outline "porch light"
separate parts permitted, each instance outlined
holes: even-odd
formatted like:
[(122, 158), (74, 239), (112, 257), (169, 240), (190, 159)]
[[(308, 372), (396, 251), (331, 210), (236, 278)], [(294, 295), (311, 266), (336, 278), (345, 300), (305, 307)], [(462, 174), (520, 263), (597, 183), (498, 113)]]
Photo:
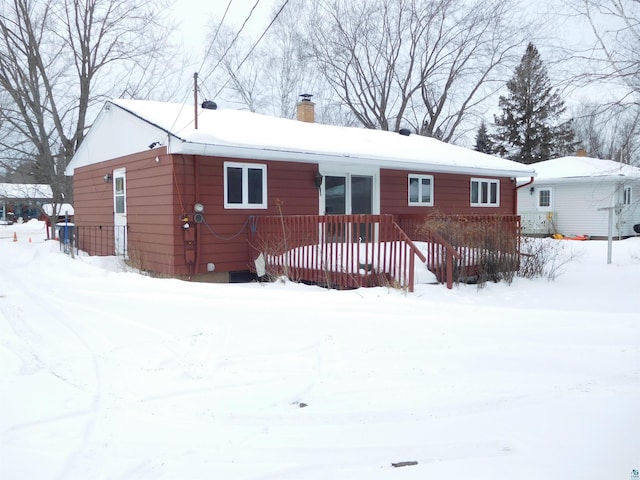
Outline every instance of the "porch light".
[(535, 190), (534, 187), (530, 187), (530, 195), (533, 195)]
[(110, 182), (112, 179), (113, 178), (111, 173), (108, 173), (104, 175), (103, 179), (105, 183)]
[(323, 180), (323, 176), (319, 171), (315, 173), (314, 180), (314, 185), (319, 189), (321, 188)]

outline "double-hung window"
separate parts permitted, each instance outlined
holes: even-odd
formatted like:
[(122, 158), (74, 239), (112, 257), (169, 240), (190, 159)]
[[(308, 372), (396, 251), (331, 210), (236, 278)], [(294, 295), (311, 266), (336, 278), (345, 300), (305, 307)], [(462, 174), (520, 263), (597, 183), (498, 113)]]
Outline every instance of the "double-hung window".
[(411, 206), (433, 206), (434, 202), (433, 193), (433, 176), (429, 175), (420, 175), (410, 174), (408, 177), (408, 204)]
[(471, 178), (471, 195), (470, 202), (471, 206), (495, 207), (499, 206), (499, 196), (500, 198), (499, 189), (500, 185), (499, 180), (489, 179), (485, 179)]
[(224, 207), (230, 209), (267, 209), (267, 165), (243, 163), (224, 162)]

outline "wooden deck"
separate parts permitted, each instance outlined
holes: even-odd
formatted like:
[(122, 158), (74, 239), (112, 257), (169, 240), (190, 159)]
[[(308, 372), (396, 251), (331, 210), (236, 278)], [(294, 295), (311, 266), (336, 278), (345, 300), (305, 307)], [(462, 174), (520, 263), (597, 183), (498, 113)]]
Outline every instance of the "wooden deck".
[(434, 274), (437, 281), (452, 288), (454, 282), (474, 274), (489, 252), (506, 264), (518, 256), (519, 234), (519, 220), (517, 216), (452, 216), (440, 217), (376, 215), (344, 215), (306, 216), (258, 216), (251, 219), (249, 237), (251, 252), (250, 264), (256, 273), (274, 278), (284, 275), (293, 280), (308, 282), (338, 288), (353, 288), (367, 286), (391, 285), (413, 291), (421, 269), (427, 269)]

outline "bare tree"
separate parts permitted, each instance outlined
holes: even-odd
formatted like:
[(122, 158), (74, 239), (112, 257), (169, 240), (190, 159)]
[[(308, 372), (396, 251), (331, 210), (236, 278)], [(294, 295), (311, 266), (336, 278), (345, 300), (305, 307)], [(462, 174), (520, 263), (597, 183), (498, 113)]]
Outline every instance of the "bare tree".
[(315, 5), (309, 26), (316, 59), (339, 99), (365, 127), (396, 131), (408, 124), (415, 132), (449, 141), (456, 140), (465, 119), (477, 113), (483, 102), (503, 86), (507, 76), (505, 66), (510, 69), (516, 61), (526, 34), (527, 24), (517, 19), (517, 11), (512, 1), (436, 0), (320, 0)]
[(10, 169), (19, 164), (31, 163), (36, 181), (52, 186), (54, 204), (72, 201), (71, 179), (64, 175), (65, 168), (85, 136), (90, 116), (105, 97), (118, 96), (145, 96), (157, 86), (158, 78), (165, 78), (167, 61), (172, 55), (166, 42), (168, 28), (162, 13), (167, 2), (154, 0), (5, 0), (0, 7), (0, 146), (3, 150), (2, 165)]
[(567, 0), (572, 11), (584, 20), (593, 34), (594, 42), (581, 50), (574, 51), (574, 56), (585, 64), (585, 71), (577, 80), (586, 83), (599, 82), (618, 87), (617, 98), (613, 99), (612, 104), (631, 104), (640, 105), (640, 0)]
[(575, 117), (575, 123), (576, 137), (589, 156), (604, 159), (609, 159), (629, 164), (637, 164), (640, 156), (640, 109), (624, 106), (618, 106), (590, 104), (584, 104), (579, 108)]
[[(244, 34), (242, 28), (236, 29), (217, 19), (210, 21), (208, 44), (204, 66), (201, 76), (203, 89), (217, 101), (221, 100), (255, 112), (270, 114), (285, 118), (295, 118), (295, 107), (299, 94), (310, 93), (317, 97), (328, 89), (316, 69), (311, 50), (304, 32), (300, 12), (304, 10), (304, 0), (283, 0), (275, 5), (272, 14), (272, 20), (259, 37), (254, 38)], [(215, 89), (210, 89), (208, 85), (215, 85)], [(326, 101), (322, 110), (326, 110)]]

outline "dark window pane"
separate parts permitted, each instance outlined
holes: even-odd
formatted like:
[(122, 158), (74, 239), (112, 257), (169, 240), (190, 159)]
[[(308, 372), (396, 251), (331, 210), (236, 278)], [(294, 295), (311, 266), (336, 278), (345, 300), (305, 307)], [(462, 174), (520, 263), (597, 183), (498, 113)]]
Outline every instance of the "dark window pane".
[(484, 204), (488, 203), (488, 183), (486, 182), (481, 182), (481, 196), (480, 203)]
[(124, 200), (124, 196), (120, 195), (119, 195), (115, 197), (115, 213), (119, 213), (121, 214), (125, 213)]
[(422, 191), (421, 202), (424, 203), (430, 203), (431, 201), (431, 183), (430, 179), (426, 178), (422, 179)]
[(479, 183), (475, 181), (474, 180), (471, 184), (471, 203), (475, 204), (479, 203), (479, 193), (478, 191)]
[(491, 182), (490, 187), (490, 203), (493, 204), (498, 204), (497, 195), (498, 184), (494, 182)]
[(346, 181), (345, 177), (331, 176), (324, 176), (325, 188), (325, 214), (345, 214), (346, 210), (346, 198), (345, 191)]
[(368, 176), (351, 176), (351, 200), (352, 204), (351, 209), (352, 214), (372, 214), (372, 177)]
[(409, 194), (410, 202), (415, 203), (419, 202), (419, 187), (418, 178), (410, 178), (409, 181)]
[(248, 200), (249, 204), (263, 204), (263, 169), (248, 168)]
[(227, 202), (231, 204), (242, 204), (242, 168), (232, 167), (227, 167)]

